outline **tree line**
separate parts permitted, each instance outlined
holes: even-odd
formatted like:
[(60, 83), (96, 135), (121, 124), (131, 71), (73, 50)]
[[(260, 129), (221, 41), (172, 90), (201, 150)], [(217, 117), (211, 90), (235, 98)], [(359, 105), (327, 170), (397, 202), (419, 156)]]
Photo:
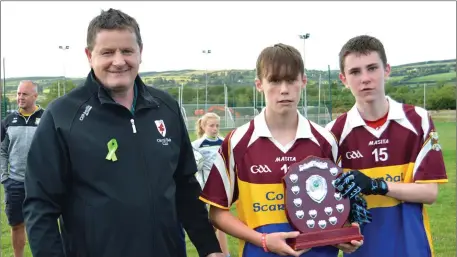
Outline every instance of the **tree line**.
[[(143, 73), (145, 83), (160, 87), (173, 87), (182, 85), (185, 87), (192, 87), (206, 84), (213, 85), (244, 86), (254, 81), (256, 70), (241, 70), (219, 71), (211, 71), (207, 74), (203, 73), (186, 75), (191, 71), (185, 71), (174, 71), (159, 73)], [(446, 61), (418, 63), (416, 66), (397, 66), (393, 67), (390, 75), (392, 85), (409, 85), (418, 83), (413, 79), (431, 75), (455, 72), (455, 61), (445, 60)], [(308, 79), (317, 81), (320, 76), (325, 80), (339, 80), (339, 70), (324, 71), (316, 70), (307, 70)], [(420, 83), (436, 84), (436, 80), (424, 78)], [(442, 82), (449, 82), (445, 78)]]
[[(206, 97), (209, 105), (223, 105), (226, 100), (229, 107), (241, 107), (264, 106), (262, 95), (254, 90), (255, 70), (244, 70), (214, 71), (207, 74), (188, 70), (180, 71), (140, 73), (146, 84), (160, 88), (167, 91), (178, 100), (181, 96), (182, 104), (199, 104), (203, 107)], [(447, 80), (444, 75), (441, 79), (428, 81), (421, 78), (420, 82), (411, 82), (410, 79), (431, 75), (455, 72), (455, 60), (447, 60), (443, 61), (417, 63), (413, 65), (392, 67), (391, 77), (386, 83), (386, 94), (401, 102), (420, 106), (424, 106), (424, 84), (425, 86), (425, 107), (430, 110), (456, 109), (456, 86), (455, 77)], [(350, 91), (343, 86), (338, 77), (340, 71), (334, 70), (327, 71), (307, 70), (309, 82), (306, 88), (307, 106), (316, 106), (320, 103), (328, 106), (334, 112), (345, 112), (354, 105), (354, 99)], [(80, 79), (69, 79), (65, 80), (56, 80), (39, 83), (39, 102), (44, 108), (53, 100), (58, 97), (58, 88), (59, 82), (62, 90), (64, 82), (67, 93), (84, 81)], [(15, 91), (17, 86), (7, 85), (6, 92)], [(9, 109), (14, 109), (15, 103), (8, 103)], [(224, 84), (227, 88), (227, 96), (225, 96)], [(303, 97), (299, 105), (304, 106)], [(208, 91), (207, 98), (205, 87), (206, 83)], [(319, 86), (319, 78), (321, 78), (320, 89)]]
[[(333, 80), (330, 87), (328, 83), (321, 83), (320, 91), (317, 82), (312, 81), (306, 86), (307, 106), (317, 106), (320, 98), (321, 105), (327, 105), (334, 112), (343, 112), (348, 110), (354, 105), (354, 99), (349, 89), (345, 88), (339, 81)], [(456, 109), (456, 84), (442, 83), (431, 86), (425, 86), (425, 100), (427, 110), (433, 110)], [(261, 94), (254, 90), (254, 85), (248, 86), (232, 86), (227, 86), (227, 102), (229, 107), (251, 107), (255, 105), (259, 107), (265, 104)], [(386, 84), (386, 94), (398, 101), (419, 106), (423, 106), (424, 102), (424, 87), (398, 86), (394, 86), (388, 81)], [(182, 98), (182, 104), (197, 104), (197, 87), (176, 86), (174, 87), (162, 87), (166, 91), (176, 99)], [(44, 90), (40, 89), (39, 105), (45, 107), (52, 101), (58, 97), (58, 84), (60, 83), (62, 94), (63, 81), (56, 81)], [(225, 102), (224, 86), (220, 85), (208, 85), (208, 105), (223, 105)], [(204, 85), (198, 88), (198, 102), (202, 107), (206, 98)], [(66, 91), (69, 92), (77, 86), (72, 80), (66, 80)], [(303, 97), (298, 105), (304, 106)], [(16, 103), (9, 103), (10, 106)], [(179, 92), (181, 87), (183, 92)]]

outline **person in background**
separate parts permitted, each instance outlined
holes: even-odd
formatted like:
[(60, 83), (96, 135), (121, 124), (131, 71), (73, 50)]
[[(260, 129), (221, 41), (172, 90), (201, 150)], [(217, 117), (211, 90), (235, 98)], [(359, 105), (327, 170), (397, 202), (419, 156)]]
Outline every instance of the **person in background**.
[(19, 109), (7, 115), (2, 122), (2, 143), (0, 151), (0, 155), (1, 183), (3, 184), (5, 193), (5, 210), (8, 222), (11, 227), (11, 234), (14, 257), (23, 257), (26, 240), (26, 234), (24, 225), (23, 206), (23, 202), (25, 198), (25, 190), (24, 181), (26, 170), (26, 162), (31, 143), (44, 110), (36, 104), (38, 96), (38, 85), (32, 81), (21, 81), (17, 89), (17, 102)]
[[(201, 164), (196, 174), (197, 179), (200, 184), (201, 188), (204, 188), (206, 182), (213, 163), (216, 157), (218, 151), (224, 139), (219, 133), (220, 123), (220, 117), (216, 113), (208, 112), (198, 119), (195, 126), (197, 139), (192, 142), (193, 149), (202, 155)], [(222, 250), (227, 257), (230, 257), (227, 238), (226, 234), (217, 228), (216, 234)]]

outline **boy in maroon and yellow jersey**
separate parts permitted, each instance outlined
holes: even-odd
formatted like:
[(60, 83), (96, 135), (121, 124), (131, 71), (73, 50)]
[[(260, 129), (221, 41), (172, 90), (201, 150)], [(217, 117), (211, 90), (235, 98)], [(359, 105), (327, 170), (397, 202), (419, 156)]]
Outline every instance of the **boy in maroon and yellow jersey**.
[(351, 90), (356, 102), (352, 109), (327, 125), (327, 128), (337, 137), (341, 158), (341, 165), (346, 172), (334, 184), (347, 198), (361, 193), (366, 195), (368, 206), (373, 218), (372, 222), (361, 227), (362, 233), (365, 237), (363, 246), (350, 257), (383, 257), (387, 256), (418, 257), (433, 257), (432, 243), (428, 217), (423, 204), (431, 204), (436, 200), (438, 192), (438, 183), (448, 182), (441, 149), (432, 119), (425, 109), (415, 106), (400, 103), (385, 95), (384, 84), (391, 71), (383, 45), (378, 39), (368, 36), (359, 36), (349, 40), (343, 47), (340, 53), (340, 78), (344, 85)]

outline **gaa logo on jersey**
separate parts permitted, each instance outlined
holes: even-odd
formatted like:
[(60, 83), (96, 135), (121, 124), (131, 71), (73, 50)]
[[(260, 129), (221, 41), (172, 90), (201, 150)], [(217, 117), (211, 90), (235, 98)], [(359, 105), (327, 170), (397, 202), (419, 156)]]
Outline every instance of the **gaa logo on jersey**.
[(254, 174), (258, 173), (270, 173), (272, 172), (270, 168), (266, 165), (252, 165), (250, 169), (252, 174), (253, 172)]
[(357, 159), (365, 157), (360, 153), (360, 151), (359, 150), (356, 150), (352, 151), (346, 152), (346, 159)]

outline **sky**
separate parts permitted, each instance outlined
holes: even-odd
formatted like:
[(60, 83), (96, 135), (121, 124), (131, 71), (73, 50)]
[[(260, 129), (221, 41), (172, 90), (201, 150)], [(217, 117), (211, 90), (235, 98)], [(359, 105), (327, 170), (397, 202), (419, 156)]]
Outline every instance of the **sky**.
[[(239, 1), (235, 2), (113, 2), (23, 2), (1, 1), (1, 57), (5, 59), (6, 77), (51, 76), (85, 77), (90, 69), (85, 52), (87, 27), (91, 19), (98, 15), (102, 9), (117, 8), (134, 17), (139, 23), (144, 46), (142, 63), (139, 72), (189, 69), (210, 70), (233, 69), (255, 69), (255, 62), (263, 48), (280, 42), (296, 47), (301, 53), (305, 52), (305, 65), (307, 69), (327, 70), (328, 65), (333, 69), (339, 69), (338, 53), (346, 41), (355, 36), (365, 34), (377, 37), (383, 42), (390, 65), (394, 65), (431, 60), (456, 59), (456, 3), (452, 1), (444, 2), (256, 2)], [(298, 34), (310, 33), (310, 38), (303, 42)], [(58, 45), (68, 45), (70, 50), (62, 51)], [(211, 49), (211, 54), (206, 55), (201, 52), (205, 49)], [(1, 77), (5, 76), (2, 63)]]

